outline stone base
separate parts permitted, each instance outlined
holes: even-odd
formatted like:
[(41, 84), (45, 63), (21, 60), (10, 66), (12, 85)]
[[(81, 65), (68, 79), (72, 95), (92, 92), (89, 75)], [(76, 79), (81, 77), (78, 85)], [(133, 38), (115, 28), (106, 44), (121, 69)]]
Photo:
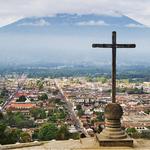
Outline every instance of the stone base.
[(2, 150), (2, 145), (0, 143), (0, 150)]
[(133, 139), (132, 139), (128, 137), (124, 139), (102, 139), (98, 136), (100, 135), (96, 135), (96, 137), (98, 141), (100, 146), (111, 147), (116, 147), (114, 146), (121, 147), (133, 147)]

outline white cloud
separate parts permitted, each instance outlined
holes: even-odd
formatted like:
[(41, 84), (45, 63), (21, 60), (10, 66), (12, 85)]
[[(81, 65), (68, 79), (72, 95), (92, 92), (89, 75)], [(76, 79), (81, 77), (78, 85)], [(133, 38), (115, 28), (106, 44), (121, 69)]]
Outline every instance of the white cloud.
[(92, 21), (87, 21), (79, 22), (75, 25), (82, 26), (107, 26), (110, 25), (101, 20), (97, 21), (90, 20)]
[(43, 19), (39, 19), (41, 20), (38, 20), (34, 22), (27, 22), (19, 24), (18, 26), (49, 26), (51, 24)]
[(14, 18), (19, 19), (24, 17), (37, 16), (46, 16), (53, 15), (57, 13), (77, 13), (81, 14), (94, 13), (98, 14), (115, 15), (119, 15), (116, 12), (126, 15), (132, 18), (137, 20), (142, 23), (150, 26), (150, 10), (149, 8), (150, 4), (150, 0), (114, 0), (116, 1), (110, 0), (0, 0), (0, 18), (4, 19), (0, 19), (0, 26), (7, 24), (15, 20), (14, 19)]
[(0, 26), (6, 26), (4, 25), (10, 24), (18, 20), (19, 19), (21, 19), (21, 17), (19, 18), (15, 16), (5, 17), (1, 16), (0, 19)]
[(144, 25), (136, 24), (130, 23), (132, 24), (127, 24), (126, 27), (133, 28), (141, 28), (146, 27)]

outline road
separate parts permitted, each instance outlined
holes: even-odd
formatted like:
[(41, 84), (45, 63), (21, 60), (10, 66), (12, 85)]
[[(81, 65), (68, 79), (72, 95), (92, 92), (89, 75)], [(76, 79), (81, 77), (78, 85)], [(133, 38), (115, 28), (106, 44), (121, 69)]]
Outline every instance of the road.
[(69, 112), (73, 121), (74, 121), (74, 124), (78, 131), (81, 131), (86, 137), (90, 137), (87, 131), (83, 126), (83, 124), (79, 118), (76, 114), (74, 110), (73, 104), (72, 103), (67, 97), (61, 87), (57, 81), (58, 80), (54, 80), (55, 84), (57, 88), (60, 92), (62, 96), (68, 107)]
[(17, 81), (21, 79), (21, 80), (20, 84), (18, 81), (19, 85), (19, 87), (17, 87), (16, 91), (9, 96), (9, 98), (7, 98), (7, 99), (3, 105), (2, 104), (1, 111), (4, 111), (6, 107), (11, 101), (15, 96), (18, 91), (22, 89), (22, 87), (24, 84), (27, 78), (27, 76), (25, 75), (21, 75), (19, 79), (18, 77), (16, 80)]

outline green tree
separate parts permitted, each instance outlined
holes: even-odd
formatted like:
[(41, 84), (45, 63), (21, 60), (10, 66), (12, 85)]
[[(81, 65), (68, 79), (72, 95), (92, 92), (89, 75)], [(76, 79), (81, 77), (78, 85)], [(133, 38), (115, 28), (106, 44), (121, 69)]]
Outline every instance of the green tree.
[(141, 135), (141, 139), (142, 138), (150, 139), (150, 131), (148, 130), (144, 131), (142, 131)]
[(36, 119), (42, 119), (46, 118), (46, 114), (44, 109), (40, 108), (33, 108), (35, 109), (31, 109), (30, 113), (32, 114), (30, 115)]
[(76, 107), (77, 110), (81, 110), (82, 108), (82, 107), (79, 103)]
[(88, 76), (87, 78), (86, 76), (86, 81), (89, 82), (93, 82), (93, 78)]
[(52, 102), (58, 105), (62, 105), (61, 106), (65, 104), (64, 101), (58, 98), (55, 98), (51, 99), (51, 101)]
[(40, 96), (38, 96), (38, 99), (41, 100), (47, 100), (48, 99), (48, 95), (45, 93), (44, 93)]
[(80, 134), (77, 132), (73, 133), (71, 133), (70, 135), (70, 139), (71, 138), (75, 140), (79, 139), (80, 138)]
[(3, 113), (0, 111), (0, 121), (4, 119)]
[(35, 125), (33, 121), (34, 120), (30, 120), (26, 118), (23, 114), (19, 112), (15, 113), (13, 113), (9, 111), (9, 113), (8, 111), (4, 119), (7, 124), (8, 125), (12, 127), (16, 127), (20, 128), (29, 127), (27, 128), (31, 127), (34, 127)]
[(4, 98), (0, 98), (0, 105), (6, 100)]
[(0, 95), (0, 97), (7, 97), (9, 93), (9, 91), (4, 87), (1, 92)]
[(42, 90), (44, 86), (43, 85), (42, 83), (38, 85), (39, 90)]
[(150, 109), (143, 111), (147, 114), (150, 114)]
[(65, 119), (67, 114), (64, 110), (61, 110), (59, 114), (59, 119)]
[(127, 89), (127, 93), (130, 94), (144, 94), (143, 87), (139, 89), (138, 88), (134, 88), (132, 89), (133, 88)]
[(20, 98), (15, 101), (19, 102), (25, 102), (26, 101), (26, 97), (23, 95), (19, 97)]
[(39, 129), (35, 129), (33, 135), (32, 133), (32, 138), (33, 140), (37, 140), (39, 137)]
[(131, 135), (137, 132), (138, 131), (134, 128), (127, 128), (126, 132), (130, 135)]
[(84, 112), (81, 108), (81, 110), (78, 110), (78, 115), (80, 118), (83, 114), (84, 116)]
[(104, 120), (104, 112), (96, 112), (97, 118), (98, 121), (103, 122)]
[(55, 113), (51, 114), (49, 117), (49, 121), (55, 123), (58, 119)]
[(55, 124), (51, 124), (47, 123), (48, 124), (45, 124), (40, 128), (38, 137), (39, 137), (40, 140), (46, 140), (44, 141), (49, 140), (56, 139), (57, 137), (58, 128), (57, 128)]
[(29, 134), (26, 132), (21, 132), (20, 137), (20, 142), (22, 143), (31, 142), (31, 138), (30, 134)]
[(37, 80), (36, 83), (37, 87), (41, 81), (39, 80)]
[(4, 144), (4, 140), (6, 136), (5, 135), (5, 131), (7, 127), (6, 124), (2, 123), (0, 123), (0, 144)]
[(37, 84), (36, 82), (37, 85), (39, 90), (42, 90), (44, 86), (42, 80), (37, 80)]
[(7, 128), (7, 125), (3, 123), (0, 123), (0, 144), (13, 144), (17, 142), (19, 138), (19, 133), (17, 129), (11, 129)]
[(20, 135), (22, 131), (18, 129), (9, 129), (9, 131), (8, 129), (6, 133), (5, 131), (5, 134), (7, 138), (6, 137), (7, 143), (5, 144), (13, 144), (19, 141), (20, 137)]
[(62, 125), (58, 131), (57, 135), (57, 139), (60, 140), (68, 140), (70, 138), (70, 134), (68, 129), (66, 125)]
[(102, 83), (103, 84), (107, 82), (107, 78), (103, 77), (97, 77), (96, 80), (97, 81)]

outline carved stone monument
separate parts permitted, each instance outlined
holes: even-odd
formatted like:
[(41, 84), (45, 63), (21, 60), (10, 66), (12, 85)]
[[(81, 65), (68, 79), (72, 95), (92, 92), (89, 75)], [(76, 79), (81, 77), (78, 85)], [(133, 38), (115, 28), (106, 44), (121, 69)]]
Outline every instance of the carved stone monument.
[(118, 104), (116, 102), (116, 48), (134, 48), (137, 46), (134, 44), (117, 44), (116, 41), (116, 33), (114, 30), (112, 33), (112, 44), (93, 44), (92, 47), (95, 48), (112, 48), (112, 103), (110, 103), (106, 105), (104, 114), (105, 116), (105, 127), (103, 131), (99, 134), (96, 136), (100, 146), (128, 146), (132, 147), (133, 145), (133, 140), (130, 138), (128, 136), (125, 132), (121, 127), (121, 123), (120, 121), (123, 114), (123, 112), (122, 107)]

